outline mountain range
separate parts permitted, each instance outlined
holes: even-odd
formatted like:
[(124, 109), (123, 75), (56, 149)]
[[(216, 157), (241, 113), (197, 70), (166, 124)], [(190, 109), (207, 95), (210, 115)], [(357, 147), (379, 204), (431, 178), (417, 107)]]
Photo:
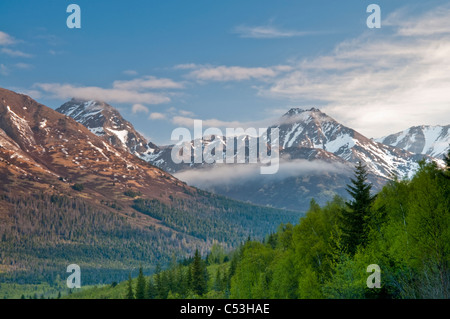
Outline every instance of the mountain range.
[(418, 154), (426, 154), (435, 158), (442, 159), (449, 147), (450, 135), (450, 125), (441, 126), (439, 125), (434, 126), (426, 125), (417, 126), (411, 127), (403, 131), (380, 138), (376, 140), (377, 142), (403, 149)]
[[(366, 164), (374, 190), (379, 190), (387, 181), (395, 176), (402, 178), (410, 177), (418, 167), (418, 161), (423, 159), (439, 161), (449, 143), (448, 126), (440, 127), (423, 126), (422, 133), (417, 133), (414, 128), (380, 139), (371, 139), (342, 124), (316, 108), (292, 108), (269, 127), (279, 129), (280, 172), (272, 176), (261, 176), (257, 171), (257, 165), (241, 164), (174, 163), (171, 158), (173, 145), (158, 146), (139, 137), (140, 148), (136, 150), (136, 136), (141, 136), (134, 129), (131, 124), (123, 119), (114, 108), (102, 102), (73, 100), (62, 105), (57, 111), (72, 117), (88, 127), (93, 132), (104, 137), (117, 146), (127, 144), (128, 151), (184, 181), (191, 185), (233, 198), (259, 204), (305, 211), (312, 197), (322, 204), (329, 200), (336, 194), (346, 197), (345, 185), (349, 182), (355, 164), (360, 161)], [(204, 137), (200, 143), (191, 142), (192, 153), (200, 144), (203, 150), (216, 139), (225, 144), (225, 136)], [(245, 135), (234, 139), (241, 138), (245, 140), (245, 152), (247, 157), (250, 140), (259, 137)], [(221, 157), (226, 157), (226, 146)], [(238, 156), (239, 149), (233, 155)], [(116, 135), (112, 138), (111, 133)]]
[(152, 148), (115, 110), (103, 103), (87, 103), (77, 109), (66, 103), (64, 109), (79, 120), (85, 120), (84, 125), (24, 95), (0, 88), (0, 282), (5, 275), (14, 282), (33, 282), (37, 280), (51, 280), (57, 274), (65, 277), (65, 267), (71, 263), (79, 264), (84, 270), (84, 282), (89, 283), (125, 279), (129, 270), (134, 269), (142, 262), (155, 265), (156, 261), (166, 263), (175, 255), (179, 257), (191, 254), (197, 248), (204, 252), (215, 242), (230, 247), (237, 245), (249, 236), (260, 238), (275, 230), (280, 223), (297, 222), (302, 213), (252, 205), (209, 193), (188, 185), (166, 172), (132, 154)]

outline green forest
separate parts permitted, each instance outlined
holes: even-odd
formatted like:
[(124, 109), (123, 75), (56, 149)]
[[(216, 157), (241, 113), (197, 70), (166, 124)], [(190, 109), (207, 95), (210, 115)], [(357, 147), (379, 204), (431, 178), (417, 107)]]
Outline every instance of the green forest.
[[(138, 268), (141, 263), (147, 273), (154, 271), (157, 262), (165, 266), (169, 264), (173, 255), (182, 258), (193, 254), (195, 250), (208, 251), (215, 241), (221, 243), (228, 249), (236, 247), (248, 237), (261, 238), (269, 232), (275, 230), (279, 223), (297, 220), (303, 213), (248, 204), (198, 190), (199, 195), (190, 200), (172, 197), (170, 203), (166, 204), (154, 199), (137, 198), (132, 201), (131, 218), (140, 212), (156, 219), (159, 224), (142, 227), (130, 223), (130, 218), (123, 214), (124, 208), (107, 202), (96, 206), (84, 199), (67, 194), (59, 195), (39, 194), (19, 195), (11, 193), (0, 195), (0, 204), (9, 208), (10, 213), (6, 222), (0, 222), (0, 298), (20, 296), (22, 292), (17, 285), (42, 285), (45, 291), (53, 291), (63, 284), (59, 279), (67, 277), (66, 266), (76, 262), (83, 270), (83, 285), (102, 284), (125, 280), (130, 272), (136, 277)], [(36, 292), (32, 288), (31, 297)]]
[[(138, 299), (193, 298), (237, 298), (264, 299), (269, 298), (310, 299), (333, 298), (345, 299), (378, 298), (400, 299), (431, 298), (449, 298), (450, 224), (450, 154), (445, 158), (446, 168), (439, 168), (436, 163), (420, 162), (418, 171), (411, 179), (403, 180), (393, 179), (378, 194), (372, 194), (365, 167), (361, 164), (357, 165), (354, 176), (347, 188), (351, 199), (346, 201), (337, 196), (321, 208), (313, 199), (307, 213), (295, 226), (289, 223), (280, 225), (277, 231), (258, 241), (249, 239), (234, 250), (227, 252), (218, 244), (214, 245), (209, 254), (202, 259), (197, 250), (194, 257), (177, 262), (173, 261), (164, 271), (159, 265), (154, 274), (146, 277), (141, 269), (137, 278), (106, 286), (87, 289), (71, 294), (70, 298), (134, 298)], [(367, 271), (367, 267), (373, 264), (380, 266), (380, 288), (368, 288), (367, 279), (372, 273)]]

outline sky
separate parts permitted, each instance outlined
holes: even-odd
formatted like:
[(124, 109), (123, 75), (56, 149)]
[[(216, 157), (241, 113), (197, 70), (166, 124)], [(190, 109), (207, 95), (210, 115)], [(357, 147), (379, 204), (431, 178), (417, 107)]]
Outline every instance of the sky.
[[(323, 1), (265, 0), (189, 1), (109, 0), (33, 1), (0, 1), (0, 87), (23, 93), (52, 108), (56, 108), (73, 97), (102, 100), (112, 105), (146, 137), (157, 144), (169, 144), (172, 130), (177, 127), (192, 127), (194, 118), (203, 120), (203, 127), (266, 127), (292, 107), (319, 108), (330, 116), (368, 137), (380, 137), (417, 125), (450, 125), (450, 5), (448, 1), (378, 0)], [(381, 9), (381, 29), (367, 28), (367, 5), (377, 3)], [(73, 3), (81, 7), (81, 28), (67, 28), (67, 6)]]

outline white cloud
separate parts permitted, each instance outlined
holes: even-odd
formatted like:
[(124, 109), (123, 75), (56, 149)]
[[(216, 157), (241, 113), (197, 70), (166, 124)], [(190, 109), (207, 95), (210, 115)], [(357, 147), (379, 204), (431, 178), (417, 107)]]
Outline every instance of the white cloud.
[[(240, 127), (242, 123), (243, 122), (235, 121), (224, 121), (216, 119), (208, 119), (206, 120), (202, 120), (203, 126), (206, 127)], [(174, 124), (183, 126), (188, 127), (193, 127), (194, 123), (194, 118), (181, 116), (174, 116), (172, 119), (172, 123)]]
[(51, 49), (47, 52), (51, 55), (59, 55), (64, 53), (64, 51), (56, 51)]
[(124, 69), (123, 74), (132, 76), (136, 76), (138, 73), (137, 71), (133, 70), (125, 70)]
[[(244, 128), (244, 129), (253, 127), (257, 129), (262, 128), (266, 128), (275, 122), (276, 118), (269, 118), (264, 120), (256, 121), (225, 121), (217, 119), (206, 119), (202, 120), (202, 124), (204, 128), (212, 127), (221, 128)], [(194, 127), (194, 118), (190, 117), (182, 116), (173, 116), (171, 120), (172, 124), (179, 125), (185, 127)]]
[(179, 64), (174, 66), (173, 68), (177, 70), (181, 70), (194, 69), (199, 67), (199, 65), (192, 63), (189, 63), (185, 64)]
[(27, 95), (31, 97), (36, 100), (41, 98), (42, 97), (42, 93), (39, 91), (38, 90), (26, 89), (18, 87), (10, 87), (11, 90), (17, 92), (21, 94)]
[(51, 94), (53, 98), (66, 99), (73, 97), (87, 99), (95, 99), (112, 103), (129, 103), (138, 104), (142, 103), (149, 104), (158, 104), (170, 102), (170, 98), (162, 94), (150, 92), (139, 92), (131, 90), (119, 89), (116, 88), (108, 89), (92, 86), (75, 86), (70, 84), (48, 83), (35, 83), (34, 87)]
[(240, 35), (240, 37), (245, 38), (267, 39), (270, 38), (286, 38), (299, 36), (303, 36), (313, 34), (313, 32), (298, 31), (292, 30), (283, 30), (270, 25), (266, 26), (242, 26), (235, 27), (234, 32)]
[(389, 16), (387, 19), (392, 27), (391, 34), (366, 33), (357, 38), (346, 41), (340, 44), (330, 53), (310, 59), (304, 59), (292, 65), (292, 70), (273, 79), (269, 86), (260, 86), (260, 95), (285, 99), (300, 105), (306, 101), (315, 101), (321, 109), (345, 124), (370, 137), (377, 137), (401, 130), (413, 125), (424, 124), (448, 124), (450, 120), (450, 32), (446, 31), (450, 26), (443, 27), (442, 23), (450, 20), (450, 11), (439, 8), (420, 16), (398, 19)]
[(149, 111), (147, 107), (141, 104), (134, 104), (132, 107), (132, 112), (133, 114), (140, 113), (148, 113)]
[(2, 48), (1, 51), (1, 53), (3, 53), (13, 57), (18, 57), (29, 58), (33, 56), (29, 54), (18, 50), (14, 50), (7, 48)]
[(0, 45), (7, 45), (14, 44), (16, 41), (13, 37), (6, 33), (2, 31), (0, 31)]
[(25, 63), (17, 63), (14, 65), (16, 68), (23, 69), (32, 69), (33, 67), (33, 65)]
[(166, 115), (162, 113), (156, 112), (154, 112), (149, 115), (149, 119), (154, 120), (158, 120), (165, 119), (166, 117)]
[(435, 35), (450, 34), (450, 24), (448, 19), (450, 15), (450, 5), (442, 6), (434, 10), (426, 12), (419, 20), (408, 18), (408, 9), (400, 10), (390, 15), (383, 23), (385, 25), (398, 27), (397, 33), (402, 36), (430, 36)]
[(188, 116), (192, 117), (196, 115), (193, 113), (194, 112), (183, 110), (179, 110), (179, 113), (183, 116)]
[(272, 78), (278, 75), (283, 72), (289, 71), (292, 67), (284, 65), (278, 65), (280, 66), (268, 67), (252, 67), (230, 66), (200, 66), (196, 69), (192, 71), (188, 74), (189, 77), (194, 78), (198, 80), (221, 81), (240, 81), (254, 79), (259, 79)]
[(4, 76), (7, 76), (9, 74), (9, 70), (8, 67), (3, 64), (0, 64), (0, 74)]
[(114, 81), (113, 86), (115, 89), (134, 90), (138, 91), (142, 90), (153, 89), (179, 89), (184, 88), (182, 84), (166, 78), (157, 78), (153, 76), (144, 76), (144, 77), (131, 80), (123, 81)]
[(213, 167), (200, 169), (188, 170), (175, 173), (174, 176), (190, 185), (207, 188), (217, 186), (241, 184), (250, 181), (271, 182), (291, 177), (305, 176), (309, 176), (317, 174), (324, 174), (324, 172), (335, 173), (343, 173), (350, 172), (348, 166), (342, 164), (336, 163), (331, 164), (323, 161), (319, 161), (295, 160), (287, 162), (281, 160), (278, 172), (276, 174), (264, 175), (260, 175), (260, 164), (217, 164)]

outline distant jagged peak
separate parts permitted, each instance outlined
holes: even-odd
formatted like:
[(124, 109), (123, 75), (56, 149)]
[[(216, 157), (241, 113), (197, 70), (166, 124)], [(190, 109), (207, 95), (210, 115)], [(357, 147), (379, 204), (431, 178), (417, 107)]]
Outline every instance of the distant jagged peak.
[(294, 107), (296, 108), (292, 108), (282, 116), (279, 120), (277, 124), (280, 125), (287, 125), (304, 122), (308, 123), (312, 121), (317, 122), (329, 122), (338, 123), (334, 119), (326, 114), (319, 109), (314, 107), (308, 108)]
[(282, 116), (291, 116), (306, 112), (321, 113), (320, 109), (314, 107), (308, 108), (307, 108), (296, 107), (292, 108)]
[(99, 111), (103, 111), (103, 110), (111, 112), (116, 112), (118, 113), (116, 109), (110, 105), (105, 102), (97, 100), (92, 100), (77, 98), (72, 98), (71, 100), (65, 103), (55, 110), (66, 115), (74, 118), (82, 114), (84, 115), (86, 112)]
[(441, 159), (447, 152), (450, 142), (450, 125), (417, 125), (404, 130), (381, 138), (375, 139), (377, 142), (403, 149), (415, 153), (429, 155)]
[(95, 134), (102, 137), (115, 146), (129, 151), (131, 153), (140, 156), (150, 150), (158, 149), (155, 144), (147, 145), (149, 143), (143, 135), (136, 131), (132, 124), (123, 118), (119, 111), (115, 108), (107, 103), (102, 101), (91, 99), (72, 98), (71, 100), (65, 103), (55, 110), (70, 117), (82, 124)]

